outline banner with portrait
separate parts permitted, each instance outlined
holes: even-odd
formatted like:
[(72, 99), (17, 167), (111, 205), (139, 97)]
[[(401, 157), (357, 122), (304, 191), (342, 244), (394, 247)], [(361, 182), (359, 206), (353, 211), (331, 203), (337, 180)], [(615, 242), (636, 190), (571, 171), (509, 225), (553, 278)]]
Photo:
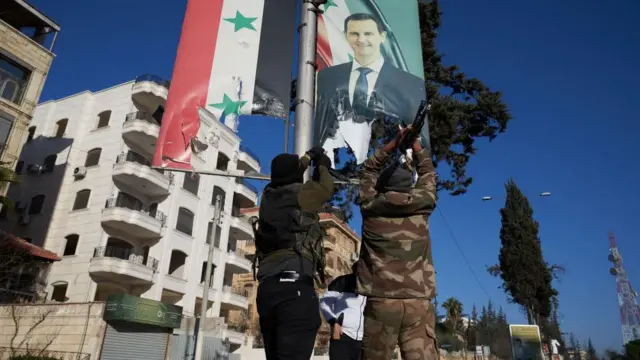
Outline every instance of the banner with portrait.
[[(348, 148), (352, 151), (358, 165), (364, 162), (369, 152), (372, 130), (376, 123), (410, 125), (413, 121), (421, 102), (426, 99), (417, 0), (330, 0), (320, 7), (323, 11), (318, 20), (317, 51), (318, 71), (316, 75), (316, 108), (314, 122), (314, 143), (323, 147), (333, 160), (334, 149)], [(429, 148), (428, 124), (424, 125), (421, 135), (423, 146)]]

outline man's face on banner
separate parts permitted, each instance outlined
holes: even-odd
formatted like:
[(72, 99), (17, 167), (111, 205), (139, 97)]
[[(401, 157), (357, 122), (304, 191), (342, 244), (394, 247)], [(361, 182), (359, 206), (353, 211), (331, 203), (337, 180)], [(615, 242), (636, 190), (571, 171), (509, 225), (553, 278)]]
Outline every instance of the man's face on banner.
[(386, 32), (380, 32), (376, 22), (372, 20), (353, 20), (348, 22), (346, 30), (346, 38), (351, 48), (353, 49), (356, 59), (369, 59), (373, 60), (379, 58), (380, 54), (380, 49), (386, 38)]

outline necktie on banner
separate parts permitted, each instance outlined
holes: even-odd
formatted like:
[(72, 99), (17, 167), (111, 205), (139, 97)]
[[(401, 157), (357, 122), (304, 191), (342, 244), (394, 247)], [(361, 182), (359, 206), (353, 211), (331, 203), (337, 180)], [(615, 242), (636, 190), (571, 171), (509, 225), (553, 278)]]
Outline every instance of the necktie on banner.
[(357, 68), (360, 74), (357, 80), (354, 92), (353, 101), (353, 109), (356, 114), (364, 115), (368, 113), (368, 96), (369, 86), (367, 77), (373, 70), (365, 67)]

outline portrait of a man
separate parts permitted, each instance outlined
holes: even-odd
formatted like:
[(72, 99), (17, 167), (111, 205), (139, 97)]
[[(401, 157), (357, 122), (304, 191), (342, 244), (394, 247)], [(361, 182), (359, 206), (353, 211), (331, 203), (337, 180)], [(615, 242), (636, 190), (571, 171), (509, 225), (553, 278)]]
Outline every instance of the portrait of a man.
[[(320, 70), (317, 75), (317, 93), (314, 132), (315, 142), (324, 148), (335, 166), (333, 155), (335, 149), (350, 147), (359, 165), (366, 159), (371, 138), (372, 122), (377, 119), (384, 119), (407, 125), (412, 123), (421, 101), (425, 99), (424, 79), (398, 68), (383, 55), (383, 46), (388, 39), (385, 24), (377, 17), (368, 13), (353, 13), (344, 20), (344, 36), (353, 54), (352, 61), (336, 65)], [(423, 132), (429, 136), (426, 126)]]

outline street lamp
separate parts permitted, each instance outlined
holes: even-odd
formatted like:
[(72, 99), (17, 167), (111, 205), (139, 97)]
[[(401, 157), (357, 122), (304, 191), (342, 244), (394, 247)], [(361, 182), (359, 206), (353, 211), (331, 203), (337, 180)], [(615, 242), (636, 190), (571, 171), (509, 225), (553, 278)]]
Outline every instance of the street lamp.
[[(480, 199), (482, 199), (482, 201), (489, 201), (497, 199), (504, 199), (502, 198), (498, 198), (490, 196), (484, 196)], [(547, 197), (551, 196), (551, 192), (542, 192), (538, 194), (538, 196), (543, 197)]]

